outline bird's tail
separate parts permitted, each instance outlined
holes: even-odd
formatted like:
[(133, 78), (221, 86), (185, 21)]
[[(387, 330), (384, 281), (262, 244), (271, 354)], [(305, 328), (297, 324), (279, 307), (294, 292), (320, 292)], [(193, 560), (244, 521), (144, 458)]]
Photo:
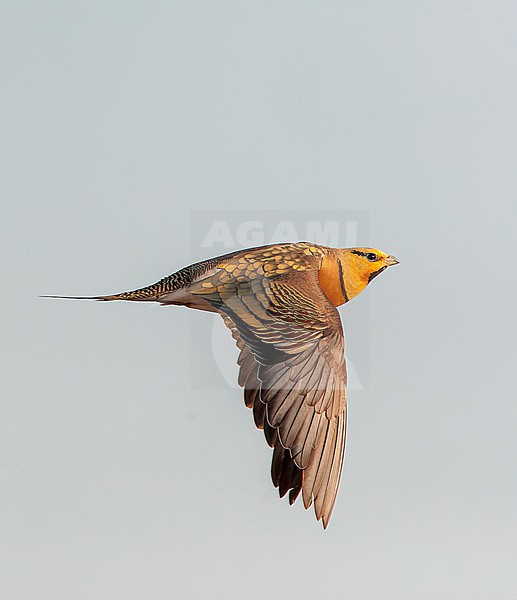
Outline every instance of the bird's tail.
[(134, 301), (154, 301), (158, 300), (157, 295), (143, 292), (148, 288), (142, 288), (141, 290), (137, 290), (110, 295), (102, 296), (71, 296), (49, 295), (43, 295), (39, 297), (43, 298), (72, 299), (84, 300), (107, 301), (119, 300)]
[(89, 300), (103, 301), (120, 300), (128, 300), (131, 298), (124, 297), (126, 293), (121, 294), (110, 295), (104, 296), (70, 296), (48, 295), (41, 295), (40, 298), (70, 299)]
[(207, 272), (211, 268), (216, 265), (219, 260), (231, 255), (225, 255), (225, 256), (200, 262), (184, 268), (170, 275), (151, 285), (134, 290), (111, 295), (93, 296), (70, 296), (48, 295), (40, 296), (46, 298), (77, 299), (87, 300), (106, 301), (122, 300), (129, 301), (160, 301), (165, 296), (181, 288), (188, 286), (200, 276)]
[(102, 301), (124, 300), (129, 301), (161, 301), (167, 295), (179, 289), (187, 287), (214, 267), (222, 260), (233, 257), (238, 252), (233, 252), (228, 254), (218, 257), (199, 262), (184, 268), (170, 275), (151, 285), (131, 291), (122, 292), (118, 294), (101, 296), (69, 296), (47, 295), (40, 297), (49, 298), (74, 299), (80, 299)]
[(158, 282), (148, 286), (134, 290), (111, 295), (91, 296), (71, 296), (49, 295), (39, 296), (45, 298), (74, 299), (104, 301), (124, 300), (127, 301), (159, 301), (164, 294), (176, 289), (175, 274), (163, 279)]

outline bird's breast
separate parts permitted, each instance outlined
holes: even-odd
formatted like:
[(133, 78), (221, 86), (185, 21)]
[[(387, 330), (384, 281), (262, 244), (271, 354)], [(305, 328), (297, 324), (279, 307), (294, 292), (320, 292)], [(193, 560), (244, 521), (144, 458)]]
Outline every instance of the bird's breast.
[(325, 255), (322, 261), (321, 267), (319, 271), (319, 280), (321, 287), (326, 295), (334, 306), (339, 306), (348, 301), (348, 299), (344, 285), (343, 271), (339, 258), (333, 256)]

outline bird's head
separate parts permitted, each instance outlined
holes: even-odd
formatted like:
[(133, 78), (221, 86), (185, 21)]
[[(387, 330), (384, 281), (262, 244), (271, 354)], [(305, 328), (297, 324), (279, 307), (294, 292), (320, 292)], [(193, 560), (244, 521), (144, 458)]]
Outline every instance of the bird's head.
[(365, 247), (360, 247), (356, 248), (347, 248), (340, 250), (340, 258), (343, 264), (343, 281), (349, 300), (358, 294), (378, 275), (388, 267), (399, 263), (398, 259), (378, 249)]

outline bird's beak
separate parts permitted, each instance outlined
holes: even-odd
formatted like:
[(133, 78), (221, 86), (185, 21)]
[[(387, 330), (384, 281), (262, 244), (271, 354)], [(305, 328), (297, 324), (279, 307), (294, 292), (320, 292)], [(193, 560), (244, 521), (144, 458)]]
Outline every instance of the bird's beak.
[(395, 256), (389, 255), (388, 255), (385, 260), (387, 266), (391, 266), (399, 264), (400, 262)]

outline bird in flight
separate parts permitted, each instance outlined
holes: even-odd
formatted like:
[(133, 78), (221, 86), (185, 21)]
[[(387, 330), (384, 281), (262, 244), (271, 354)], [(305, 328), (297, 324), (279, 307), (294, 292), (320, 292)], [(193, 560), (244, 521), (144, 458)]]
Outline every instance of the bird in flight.
[(114, 295), (72, 298), (100, 300), (153, 301), (166, 305), (179, 305), (220, 314), (239, 348), (239, 385), (243, 387), (246, 406), (252, 409), (256, 426), (263, 430), (269, 446), (273, 448), (271, 475), (281, 497), (289, 493), (289, 503), (293, 504), (301, 492), (305, 509), (314, 503), (316, 517), (327, 527), (336, 499), (344, 457), (347, 415), (346, 386), (347, 381), (343, 330), (337, 307), (357, 296), (374, 278), (390, 266), (398, 264), (398, 259), (374, 248), (332, 248), (305, 242), (275, 244), (237, 251), (193, 264), (147, 287)]

